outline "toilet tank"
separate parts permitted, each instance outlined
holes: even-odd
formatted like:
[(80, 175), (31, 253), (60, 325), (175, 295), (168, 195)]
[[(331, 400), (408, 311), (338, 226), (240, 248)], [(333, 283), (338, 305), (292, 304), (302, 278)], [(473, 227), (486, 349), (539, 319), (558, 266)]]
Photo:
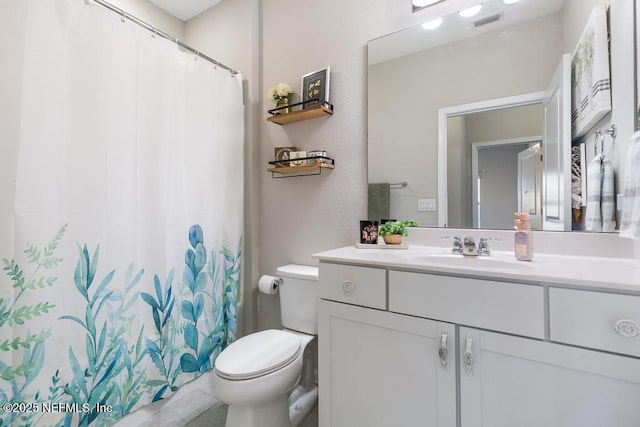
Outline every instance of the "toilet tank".
[(290, 264), (277, 268), (277, 276), (282, 279), (282, 283), (279, 287), (279, 291), (281, 311), (281, 322), (283, 327), (292, 330), (313, 335), (317, 335), (317, 305), (318, 271), (317, 267)]

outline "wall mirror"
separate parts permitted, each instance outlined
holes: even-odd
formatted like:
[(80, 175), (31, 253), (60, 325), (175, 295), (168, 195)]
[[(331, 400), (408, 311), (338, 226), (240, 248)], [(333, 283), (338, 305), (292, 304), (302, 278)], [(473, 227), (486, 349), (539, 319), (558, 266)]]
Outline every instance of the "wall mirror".
[[(571, 134), (544, 119), (564, 100), (556, 99), (550, 111), (543, 105), (562, 66), (570, 67), (570, 55), (595, 5), (609, 5), (610, 52), (613, 108), (594, 128), (608, 127), (614, 122), (618, 125), (619, 137), (610, 149), (616, 168), (634, 127), (635, 109), (633, 58), (633, 4), (623, 0), (521, 0), (515, 4), (506, 4), (501, 0), (486, 0), (479, 15), (464, 19), (455, 12), (445, 16), (439, 28), (430, 31), (419, 25), (369, 41), (368, 47), (368, 184), (389, 184), (389, 218), (415, 219), (420, 226), (435, 227), (510, 229), (514, 212), (519, 210), (531, 212), (536, 228), (548, 230), (581, 230), (580, 218), (575, 219), (571, 204), (570, 160)], [(593, 148), (593, 132), (587, 132), (583, 142)], [(539, 172), (544, 166), (550, 172), (544, 176)], [(547, 163), (539, 164), (540, 153)]]

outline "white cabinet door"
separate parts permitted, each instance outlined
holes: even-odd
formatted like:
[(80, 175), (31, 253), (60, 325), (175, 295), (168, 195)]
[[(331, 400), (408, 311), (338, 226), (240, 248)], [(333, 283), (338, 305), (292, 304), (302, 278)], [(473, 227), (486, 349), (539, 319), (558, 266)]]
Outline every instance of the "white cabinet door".
[[(455, 353), (456, 339), (454, 325), (366, 308), (319, 300), (319, 410), (320, 426), (347, 427), (431, 426), (456, 427)], [(445, 368), (440, 360), (439, 351), (443, 333), (447, 333), (448, 357)]]
[(468, 427), (601, 427), (605, 426), (626, 427), (640, 426), (640, 360), (624, 356), (620, 356), (553, 343), (460, 327), (459, 331), (461, 414), (461, 427)]

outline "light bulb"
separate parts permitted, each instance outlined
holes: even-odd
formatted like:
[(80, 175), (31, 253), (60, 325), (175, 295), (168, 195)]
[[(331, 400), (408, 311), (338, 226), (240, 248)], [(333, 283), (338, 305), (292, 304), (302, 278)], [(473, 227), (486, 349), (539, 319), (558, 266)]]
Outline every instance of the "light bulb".
[(430, 21), (423, 23), (422, 26), (424, 29), (431, 30), (438, 28), (442, 23), (443, 22), (443, 18), (437, 18)]
[(467, 18), (470, 17), (474, 16), (479, 13), (482, 8), (482, 3), (477, 5), (470, 8), (459, 11), (460, 16)]
[(412, 4), (416, 7), (424, 7), (437, 2), (441, 0), (412, 0)]

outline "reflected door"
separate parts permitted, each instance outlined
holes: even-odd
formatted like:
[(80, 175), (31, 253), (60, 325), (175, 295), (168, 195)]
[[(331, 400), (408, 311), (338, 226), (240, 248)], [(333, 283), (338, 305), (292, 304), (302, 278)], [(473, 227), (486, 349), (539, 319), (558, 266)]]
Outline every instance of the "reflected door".
[(570, 106), (571, 99), (570, 72), (570, 54), (564, 54), (548, 86), (543, 100), (544, 122), (543, 147), (543, 176), (544, 196), (542, 209), (543, 213), (543, 229), (571, 231), (571, 192), (570, 171), (571, 129)]
[(518, 153), (517, 193), (518, 201), (518, 212), (524, 212), (529, 214), (529, 221), (533, 229), (541, 229), (542, 222), (541, 207), (542, 199), (541, 195), (542, 169), (542, 160), (540, 143)]
[(513, 213), (519, 210), (519, 192), (521, 169), (519, 158), (521, 152), (528, 149), (534, 143), (539, 141), (539, 136), (536, 142), (528, 138), (511, 140), (486, 142), (472, 144), (472, 165), (473, 187), (472, 194), (474, 206), (473, 224), (475, 228), (510, 229), (513, 225)]

